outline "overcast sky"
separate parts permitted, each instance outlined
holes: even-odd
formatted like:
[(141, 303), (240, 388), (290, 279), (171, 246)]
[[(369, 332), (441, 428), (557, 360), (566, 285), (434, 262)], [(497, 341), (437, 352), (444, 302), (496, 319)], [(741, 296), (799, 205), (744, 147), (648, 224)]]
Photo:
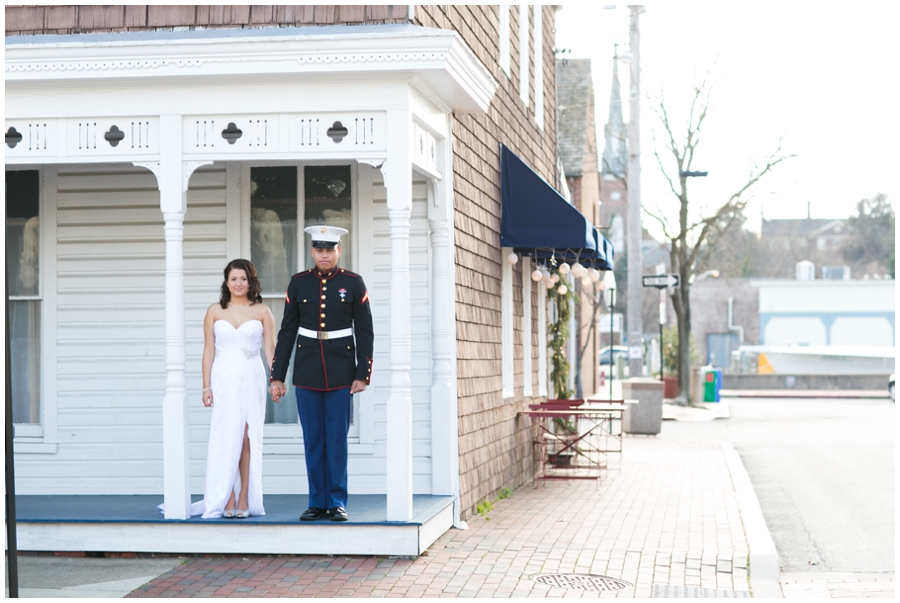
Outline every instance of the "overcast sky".
[[(670, 107), (670, 115), (686, 116), (685, 107), (696, 81), (712, 68), (714, 76), (713, 111), (708, 118), (693, 169), (709, 171), (709, 177), (690, 181), (693, 202), (714, 205), (745, 183), (752, 164), (776, 149), (780, 137), (784, 136), (783, 149), (798, 156), (781, 165), (756, 188), (747, 211), (749, 229), (759, 230), (761, 208), (766, 218), (805, 218), (809, 201), (812, 218), (841, 218), (853, 214), (857, 200), (883, 191), (894, 201), (900, 191), (900, 153), (897, 149), (900, 68), (897, 29), (900, 2), (843, 3), (775, 2), (687, 2), (649, 3), (640, 19), (641, 55), (642, 200), (645, 207), (658, 207), (671, 215), (676, 205), (653, 156), (653, 131), (660, 129), (650, 104), (661, 95)], [(603, 127), (607, 120), (614, 44), (619, 42), (620, 53), (628, 49), (628, 8), (624, 5), (605, 11), (600, 3), (564, 3), (556, 22), (557, 47), (572, 50), (564, 56), (592, 59), (597, 107), (598, 143), (602, 151)], [(627, 120), (628, 64), (619, 64)], [(657, 231), (651, 219), (644, 216), (645, 227)]]

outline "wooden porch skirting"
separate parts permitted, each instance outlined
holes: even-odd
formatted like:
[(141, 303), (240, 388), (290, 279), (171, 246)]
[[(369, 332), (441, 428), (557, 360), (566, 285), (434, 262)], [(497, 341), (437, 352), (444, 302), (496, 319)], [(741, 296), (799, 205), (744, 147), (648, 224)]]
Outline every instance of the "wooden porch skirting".
[(413, 520), (407, 523), (386, 521), (386, 495), (350, 495), (347, 506), (350, 521), (344, 522), (300, 522), (298, 518), (307, 505), (307, 495), (264, 495), (265, 516), (245, 519), (212, 519), (166, 520), (155, 507), (163, 501), (162, 495), (16, 495), (18, 548), (24, 551), (72, 551), (231, 554), (322, 554), (415, 556), (423, 552), (453, 525), (453, 496), (414, 495), (413, 500)]

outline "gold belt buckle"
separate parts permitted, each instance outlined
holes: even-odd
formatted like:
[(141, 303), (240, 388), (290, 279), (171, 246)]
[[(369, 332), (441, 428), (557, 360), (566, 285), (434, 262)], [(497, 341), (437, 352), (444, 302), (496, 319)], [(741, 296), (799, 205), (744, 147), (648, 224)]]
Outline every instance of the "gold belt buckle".
[(321, 340), (328, 340), (329, 338), (329, 333), (327, 332), (318, 331), (318, 339)]

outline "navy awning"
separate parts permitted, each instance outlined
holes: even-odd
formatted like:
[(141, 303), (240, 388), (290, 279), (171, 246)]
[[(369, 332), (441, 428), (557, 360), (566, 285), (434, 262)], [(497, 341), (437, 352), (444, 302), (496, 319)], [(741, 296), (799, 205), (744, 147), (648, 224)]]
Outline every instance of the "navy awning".
[(537, 258), (556, 258), (571, 262), (578, 261), (585, 265), (603, 270), (612, 268), (612, 245), (599, 234), (590, 221), (526, 164), (506, 147), (501, 144), (501, 177), (502, 183), (501, 246), (513, 248), (517, 252)]

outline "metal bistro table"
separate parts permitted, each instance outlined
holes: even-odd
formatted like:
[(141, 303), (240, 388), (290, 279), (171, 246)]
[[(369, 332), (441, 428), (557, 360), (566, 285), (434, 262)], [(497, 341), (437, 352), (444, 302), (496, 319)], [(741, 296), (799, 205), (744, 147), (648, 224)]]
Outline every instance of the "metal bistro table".
[[(607, 455), (611, 453), (622, 453), (622, 438), (621, 421), (626, 405), (637, 403), (637, 400), (577, 400), (550, 400), (541, 404), (530, 405), (529, 410), (519, 413), (529, 416), (538, 428), (534, 446), (534, 459), (533, 484), (537, 484), (538, 480), (555, 479), (594, 479), (599, 481), (603, 470), (607, 468)], [(614, 428), (615, 419), (619, 419), (618, 430)]]

